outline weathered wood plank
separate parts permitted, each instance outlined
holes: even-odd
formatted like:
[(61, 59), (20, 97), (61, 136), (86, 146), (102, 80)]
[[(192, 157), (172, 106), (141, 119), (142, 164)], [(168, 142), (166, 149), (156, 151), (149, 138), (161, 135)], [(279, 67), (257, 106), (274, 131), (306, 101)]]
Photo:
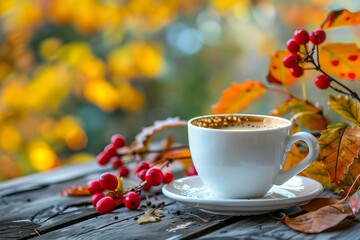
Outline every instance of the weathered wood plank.
[[(173, 203), (163, 208), (165, 215), (160, 222), (139, 225), (136, 221), (143, 212), (137, 211), (131, 211), (124, 209), (118, 209), (112, 213), (103, 215), (54, 231), (41, 235), (38, 239), (64, 239), (68, 238), (79, 239), (169, 239), (192, 239), (199, 234), (207, 233), (237, 221), (240, 217), (234, 217), (215, 215), (203, 212), (201, 210), (185, 206), (178, 203)], [(125, 219), (123, 216), (127, 216)]]
[(208, 234), (201, 237), (198, 239), (249, 239), (250, 236), (253, 239), (276, 239), (280, 240), (287, 239), (319, 240), (330, 239), (352, 239), (350, 240), (360, 239), (360, 221), (350, 222), (338, 229), (317, 234), (304, 234), (292, 230), (284, 224), (280, 223), (279, 219), (266, 215), (255, 216), (244, 218), (233, 224)]

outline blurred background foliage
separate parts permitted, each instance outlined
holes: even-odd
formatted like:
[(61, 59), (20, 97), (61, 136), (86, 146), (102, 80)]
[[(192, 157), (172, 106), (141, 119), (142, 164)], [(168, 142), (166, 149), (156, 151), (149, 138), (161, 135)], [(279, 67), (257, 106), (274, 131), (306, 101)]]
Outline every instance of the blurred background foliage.
[[(16, 177), (36, 171), (42, 171), (64, 164), (92, 159), (108, 142), (112, 134), (121, 132), (130, 142), (141, 127), (150, 125), (156, 120), (177, 116), (185, 119), (212, 111), (210, 106), (216, 102), (221, 92), (230, 82), (251, 79), (265, 80), (269, 55), (277, 49), (284, 48), (285, 42), (296, 28), (318, 28), (330, 9), (340, 8), (359, 9), (359, 1), (301, 0), (136, 0), (0, 0), (0, 180)], [(277, 101), (278, 96), (268, 95), (266, 101), (251, 106), (249, 111), (266, 114)], [(353, 36), (359, 41), (360, 30), (355, 28)]]

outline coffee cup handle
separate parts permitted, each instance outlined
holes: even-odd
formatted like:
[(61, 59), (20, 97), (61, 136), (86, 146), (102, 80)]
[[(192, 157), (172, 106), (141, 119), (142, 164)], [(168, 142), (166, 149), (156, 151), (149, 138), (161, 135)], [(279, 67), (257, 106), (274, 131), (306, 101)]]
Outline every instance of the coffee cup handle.
[(309, 151), (306, 157), (300, 162), (295, 166), (287, 170), (280, 170), (280, 171), (275, 178), (274, 183), (276, 185), (281, 185), (283, 184), (291, 178), (299, 173), (309, 166), (318, 156), (320, 148), (317, 140), (312, 134), (305, 132), (298, 132), (293, 135), (289, 136), (286, 143), (286, 150), (285, 148), (286, 153), (290, 151), (292, 147), (297, 141), (301, 140), (305, 142), (308, 146)]

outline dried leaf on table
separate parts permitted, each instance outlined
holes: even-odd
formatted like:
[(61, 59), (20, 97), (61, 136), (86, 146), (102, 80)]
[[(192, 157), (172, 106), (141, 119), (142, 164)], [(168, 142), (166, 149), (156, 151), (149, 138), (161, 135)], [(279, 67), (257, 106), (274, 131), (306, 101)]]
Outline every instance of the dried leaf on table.
[(154, 208), (151, 208), (146, 211), (145, 211), (144, 215), (140, 216), (138, 220), (137, 219), (137, 223), (142, 224), (150, 223), (152, 222), (156, 222), (160, 221), (163, 216), (164, 216), (164, 212), (162, 210)]
[(325, 21), (322, 23), (321, 27), (324, 31), (325, 30), (333, 28), (347, 26), (351, 26), (360, 24), (360, 11), (356, 12), (353, 13), (346, 9), (340, 9), (338, 10), (334, 10), (329, 13)]
[(61, 195), (66, 196), (89, 196), (91, 195), (89, 191), (88, 190), (87, 185), (75, 185), (66, 188), (61, 191), (60, 192)]
[(348, 120), (354, 124), (356, 126), (360, 127), (360, 102), (355, 99), (354, 99), (349, 96), (340, 95), (336, 97), (330, 94), (328, 103), (330, 108), (335, 111), (342, 117)]
[(354, 218), (353, 212), (349, 206), (340, 204), (336, 204), (334, 205), (329, 205), (321, 208), (315, 211), (310, 212), (293, 218), (286, 216), (282, 218), (282, 222), (294, 230), (299, 231), (305, 233), (319, 233), (323, 231), (336, 226), (341, 223), (348, 218)]
[(328, 74), (337, 78), (343, 79), (356, 80), (360, 74), (360, 67), (359, 69), (360, 61), (360, 48), (356, 44), (348, 43), (330, 43), (319, 46), (320, 55), (319, 53), (321, 65), (322, 70)]
[(331, 205), (335, 205), (340, 200), (333, 198), (323, 198), (319, 197), (312, 200), (306, 204), (301, 206), (301, 209), (308, 212), (316, 211), (321, 208), (327, 206)]
[(240, 83), (232, 83), (231, 86), (223, 91), (219, 100), (216, 104), (212, 106), (213, 113), (215, 114), (236, 113), (245, 108), (253, 101), (259, 98), (268, 91), (267, 89), (261, 82), (248, 80)]
[(358, 214), (360, 211), (360, 190), (357, 190), (347, 201), (348, 206), (349, 206), (354, 214)]

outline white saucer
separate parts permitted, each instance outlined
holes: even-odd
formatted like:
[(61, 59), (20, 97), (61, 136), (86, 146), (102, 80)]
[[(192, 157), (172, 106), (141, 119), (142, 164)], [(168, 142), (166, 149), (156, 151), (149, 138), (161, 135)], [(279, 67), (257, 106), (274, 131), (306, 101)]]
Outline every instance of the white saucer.
[(204, 211), (222, 215), (257, 215), (267, 213), (272, 211), (291, 207), (296, 205), (305, 203), (319, 195), (323, 190), (322, 185), (318, 182), (309, 178), (298, 176), (294, 177), (281, 186), (273, 186), (265, 196), (261, 198), (251, 199), (230, 199), (218, 197), (211, 193), (198, 176), (191, 176), (178, 179), (169, 184), (165, 185), (162, 189), (163, 194), (170, 198), (188, 206), (197, 207)]

